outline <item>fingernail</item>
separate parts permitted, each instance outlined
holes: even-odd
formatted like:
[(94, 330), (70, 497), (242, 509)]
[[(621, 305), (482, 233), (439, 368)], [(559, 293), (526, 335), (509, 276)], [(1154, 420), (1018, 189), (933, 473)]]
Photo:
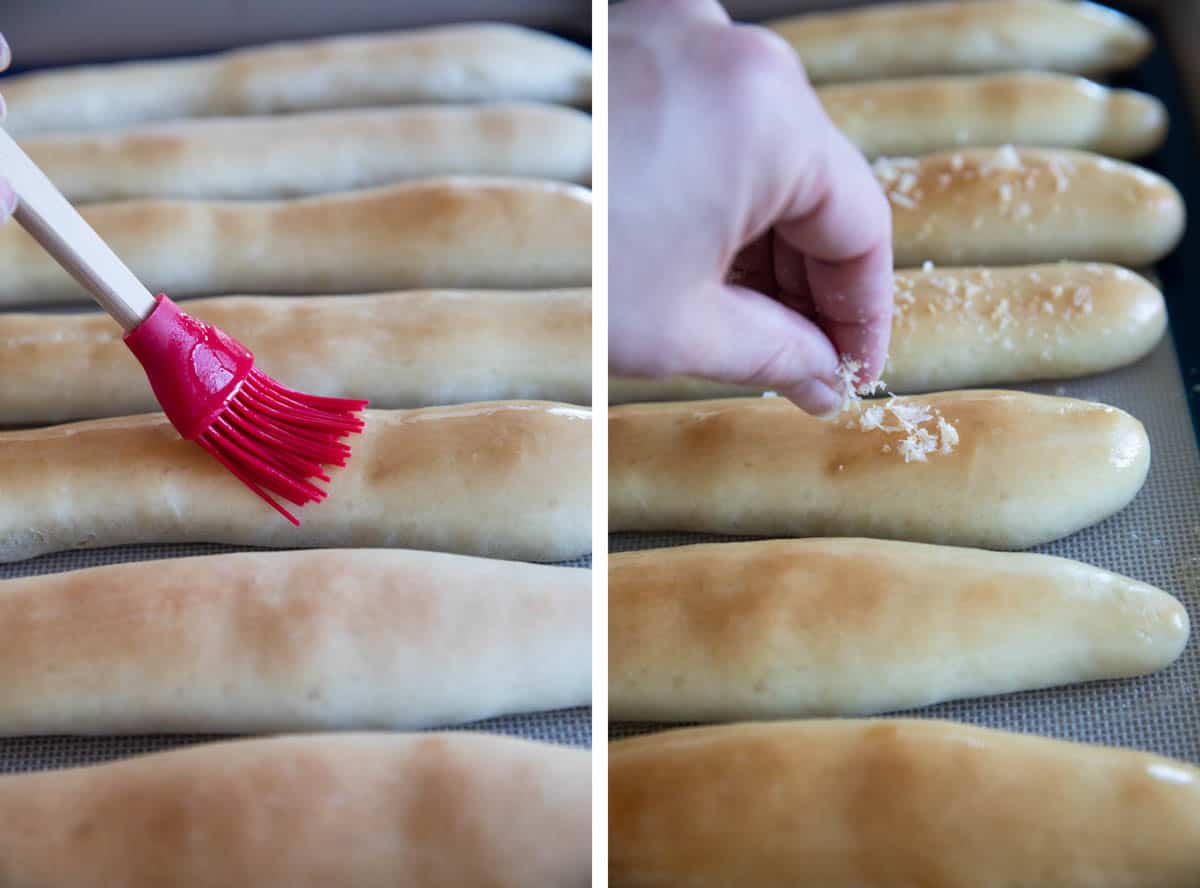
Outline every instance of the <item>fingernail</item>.
[(11, 61), (11, 50), (3, 34), (0, 32), (0, 69), (6, 68)]
[(5, 179), (0, 178), (0, 207), (3, 211), (3, 219), (9, 218), (15, 210), (18, 202), (18, 198), (10, 183)]
[(843, 405), (843, 397), (824, 381), (817, 379), (810, 379), (788, 390), (785, 394), (789, 399), (803, 410), (813, 416), (822, 419), (829, 419), (839, 414)]

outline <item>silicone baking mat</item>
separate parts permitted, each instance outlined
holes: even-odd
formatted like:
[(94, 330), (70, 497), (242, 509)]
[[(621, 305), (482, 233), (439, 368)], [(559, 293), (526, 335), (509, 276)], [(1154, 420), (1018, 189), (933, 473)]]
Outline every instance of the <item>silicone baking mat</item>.
[[(1200, 636), (1200, 540), (1200, 453), (1189, 405), (1200, 406), (1200, 312), (1193, 286), (1200, 278), (1200, 224), (1195, 224), (1178, 250), (1159, 266), (1171, 320), (1171, 332), (1150, 356), (1133, 366), (1099, 376), (1065, 382), (1018, 386), (1029, 391), (1099, 401), (1124, 409), (1144, 422), (1151, 442), (1152, 464), (1146, 486), (1127, 509), (1098, 525), (1035, 551), (1073, 558), (1144, 580), (1172, 593), (1186, 605), (1196, 630), (1185, 652), (1173, 666), (1155, 675), (1131, 680), (1109, 681), (975, 700), (957, 701), (903, 714), (948, 719), (1049, 736), (1132, 747), (1200, 762)], [(1160, 48), (1138, 71), (1118, 84), (1144, 90), (1161, 97), (1171, 111), (1171, 134), (1163, 149), (1142, 163), (1167, 175), (1181, 189), (1192, 213), (1200, 212), (1200, 185), (1191, 166), (1198, 155), (1193, 126), (1164, 49)], [(687, 534), (613, 534), (610, 540), (610, 552), (744, 538)], [(617, 738), (666, 726), (617, 722), (610, 725), (610, 737)]]
[[(113, 737), (48, 736), (0, 738), (0, 773), (77, 766), (150, 752), (166, 748), (219, 739), (218, 735), (140, 735)], [(115, 563), (252, 550), (248, 547), (202, 544), (182, 545), (143, 545), (60, 552), (21, 562), (0, 565), (0, 580), (25, 576), (59, 572)], [(447, 730), (483, 731), (566, 745), (591, 747), (591, 707), (583, 706), (560, 710), (499, 717), (465, 725), (445, 726)], [(591, 557), (587, 556), (559, 564), (580, 569), (590, 569)], [(55, 307), (41, 310), (54, 312), (93, 311), (93, 307)], [(559, 36), (577, 40), (579, 35), (558, 31)], [(37, 311), (36, 307), (23, 307), (21, 311)], [(3, 77), (0, 77), (0, 96), (3, 92)]]

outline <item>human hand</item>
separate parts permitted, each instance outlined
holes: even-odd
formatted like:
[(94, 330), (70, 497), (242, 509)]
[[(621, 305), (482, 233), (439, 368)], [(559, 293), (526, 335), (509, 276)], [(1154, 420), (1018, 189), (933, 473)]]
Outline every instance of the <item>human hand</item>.
[[(0, 224), (6, 222), (11, 216), (16, 207), (17, 197), (9, 182), (0, 176)], [(11, 60), (11, 52), (7, 43), (2, 34), (0, 34), (0, 73), (9, 67)], [(2, 95), (0, 98), (0, 124), (5, 119), (6, 111)]]
[(862, 385), (877, 379), (887, 354), (892, 303), (891, 211), (866, 161), (828, 119), (791, 48), (765, 29), (733, 25), (716, 0), (628, 0), (610, 10), (609, 365), (617, 374), (635, 376), (690, 375), (775, 389), (812, 414), (829, 414), (842, 404), (844, 388), (836, 375), (841, 354), (864, 365), (856, 380)]

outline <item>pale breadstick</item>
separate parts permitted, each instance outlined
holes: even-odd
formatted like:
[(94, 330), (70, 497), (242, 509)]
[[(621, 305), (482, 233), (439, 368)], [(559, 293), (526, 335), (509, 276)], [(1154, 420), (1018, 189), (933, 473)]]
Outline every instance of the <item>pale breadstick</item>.
[(1194, 884), (1200, 869), (1200, 771), (1187, 764), (1133, 750), (1084, 745), (945, 722), (916, 720), (838, 720), (738, 725), (678, 730), (611, 743), (609, 755), (609, 885), (613, 888), (810, 885), (825, 888), (910, 888), (918, 885), (957, 888), (1184, 886)]
[(1095, 75), (1134, 66), (1152, 49), (1153, 38), (1136, 20), (1096, 4), (1055, 0), (977, 0), (973, 2), (887, 3), (859, 9), (795, 16), (766, 23), (798, 51), (810, 79), (817, 83), (1024, 69), (1040, 69)]
[(1190, 633), (1187, 612), (1172, 596), (1143, 583), (1064, 558), (865, 539), (815, 539), (698, 545), (609, 555), (609, 714), (614, 720), (707, 721), (869, 714), (906, 709), (956, 699), (1145, 674), (1166, 667), (1180, 655)]
[(609, 525), (611, 531), (689, 531), (770, 536), (865, 536), (1000, 549), (1019, 549), (1051, 541), (1098, 522), (1124, 507), (1142, 487), (1149, 467), (1149, 443), (1141, 423), (1118, 409), (1090, 402), (1003, 391), (963, 391), (882, 402), (855, 402), (833, 420), (814, 419), (780, 397), (616, 407), (609, 409)]
[(1007, 265), (1066, 260), (1110, 262), (1131, 266), (1154, 264), (1173, 249), (1183, 234), (1185, 212), (1181, 195), (1169, 181), (1142, 168), (1089, 153), (1059, 149), (1021, 149), (1005, 146), (998, 149), (967, 149), (912, 158), (881, 158), (874, 163), (874, 171), (892, 206), (894, 259), (897, 267), (917, 267), (928, 261), (949, 265)]
[(373, 888), (467, 886), (585, 888), (590, 878), (590, 756), (587, 751), (485, 734), (351, 734), (316, 737), (297, 736), (209, 743), (101, 765), (0, 777), (0, 852), (6, 884), (28, 888), (159, 888), (227, 888), (234, 885)]
[(1, 78), (0, 88), (9, 110), (4, 127), (14, 136), (50, 131), (75, 132), (114, 128), (148, 122), (194, 117), (257, 115), (299, 111), (406, 104), (524, 100), (585, 106), (591, 99), (591, 55), (586, 49), (548, 34), (502, 24), (469, 24), (383, 34), (348, 36), (254, 47), (202, 58), (75, 67)]
[[(137, 201), (97, 204), (82, 208), (81, 214), (149, 288), (176, 296), (230, 293), (339, 293), (418, 288), (544, 288), (586, 286), (590, 281), (591, 200), (589, 191), (574, 185), (526, 180), (453, 177), (409, 182), (373, 190), (279, 202)], [(87, 293), (18, 225), (0, 227), (0, 266), (6, 275), (0, 305), (88, 302)]]
[(301, 528), (286, 523), (196, 444), (183, 441), (160, 413), (0, 434), (0, 561), (18, 560), (54, 551), (135, 543), (212, 542), (275, 547), (404, 547), (534, 561), (556, 561), (580, 556), (590, 550), (590, 410), (552, 403), (510, 401), (396, 412), (367, 411), (365, 432), (352, 440), (354, 452), (346, 468), (330, 470), (329, 498), (300, 511)]
[[(185, 302), (186, 311), (251, 345), (257, 367), (299, 389), (324, 396), (368, 398), (375, 408), (392, 409), (477, 401), (527, 398), (590, 403), (591, 292), (583, 289), (556, 291), (420, 291), (336, 297), (226, 297)], [(160, 409), (143, 372), (122, 341), (120, 328), (104, 314), (0, 314), (0, 425), (29, 425), (150, 412)]]
[(122, 564), (0, 582), (0, 619), (6, 627), (6, 643), (0, 650), (0, 734), (248, 733), (377, 728), (406, 730), (461, 723), (499, 715), (582, 705), (590, 701), (590, 571), (404, 550), (315, 550), (232, 554)]
[[(890, 353), (882, 375), (889, 391), (901, 394), (1052, 379), (1068, 379), (1111, 370), (1141, 359), (1159, 343), (1167, 327), (1163, 295), (1143, 277), (1112, 265), (1063, 263), (1040, 266), (1004, 268), (941, 268), (897, 272)], [(758, 393), (763, 390), (680, 377), (657, 379), (610, 379), (610, 403), (728, 397)]]
[(591, 166), (591, 128), (589, 115), (566, 107), (512, 104), (476, 106), (428, 106), (307, 113), (277, 117), (254, 117), (183, 121), (89, 135), (49, 135), (21, 140), (22, 147), (73, 203), (146, 198), (195, 198), (262, 199), (303, 196), (388, 185), (401, 180), (467, 174), (539, 178), (588, 184)]
[(1165, 138), (1169, 116), (1158, 98), (1132, 90), (1108, 88), (1082, 78), (1044, 72), (1021, 72), (986, 76), (971, 75), (832, 85), (818, 88), (818, 96), (833, 122), (868, 156), (925, 154), (955, 147), (1020, 145), (1082, 149), (1120, 158), (1134, 158), (1154, 150)]

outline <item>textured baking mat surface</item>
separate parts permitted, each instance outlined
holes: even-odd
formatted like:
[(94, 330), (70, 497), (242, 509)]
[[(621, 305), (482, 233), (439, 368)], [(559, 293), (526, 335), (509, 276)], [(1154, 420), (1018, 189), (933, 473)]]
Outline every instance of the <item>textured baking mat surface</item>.
[[(1109, 374), (1061, 383), (1045, 383), (1018, 387), (1036, 393), (1062, 395), (1107, 403), (1125, 410), (1144, 422), (1151, 443), (1152, 459), (1147, 484), (1129, 507), (1100, 524), (1034, 551), (1068, 557), (1122, 573), (1165, 589), (1185, 603), (1195, 626), (1200, 623), (1200, 460), (1185, 397), (1185, 385), (1200, 384), (1200, 368), (1184, 366), (1182, 375), (1169, 334), (1154, 352), (1138, 364)], [(1200, 724), (1195, 703), (1200, 692), (1200, 645), (1194, 637), (1179, 660), (1164, 672), (1142, 678), (1099, 682), (984, 699), (951, 702), (903, 714), (956, 720), (1046, 736), (1132, 747), (1200, 763)], [(748, 538), (688, 534), (615, 534), (610, 537), (611, 552)], [(613, 739), (666, 726), (616, 722), (609, 727)]]
[[(6, 773), (83, 765), (184, 745), (224, 738), (214, 735), (143, 735), (103, 737), (64, 736), (43, 736), (0, 738), (0, 773)], [(194, 544), (190, 545), (146, 545), (60, 552), (25, 561), (0, 565), (0, 580), (25, 576), (53, 573), (115, 563), (252, 550), (246, 547)], [(446, 729), (484, 731), (567, 745), (591, 747), (591, 707), (576, 707), (557, 711), (498, 717), (466, 725), (451, 726)], [(560, 563), (577, 568), (590, 568), (590, 556)]]

